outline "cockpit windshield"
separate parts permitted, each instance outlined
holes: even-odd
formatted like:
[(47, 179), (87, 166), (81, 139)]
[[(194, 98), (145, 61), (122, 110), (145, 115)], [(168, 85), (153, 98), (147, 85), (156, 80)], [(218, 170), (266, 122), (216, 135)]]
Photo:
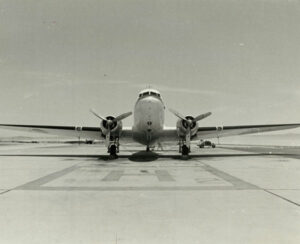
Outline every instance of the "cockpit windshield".
[(159, 93), (151, 90), (149, 90), (147, 91), (142, 92), (139, 94), (139, 98), (151, 95), (152, 96), (159, 97), (160, 98), (161, 97)]

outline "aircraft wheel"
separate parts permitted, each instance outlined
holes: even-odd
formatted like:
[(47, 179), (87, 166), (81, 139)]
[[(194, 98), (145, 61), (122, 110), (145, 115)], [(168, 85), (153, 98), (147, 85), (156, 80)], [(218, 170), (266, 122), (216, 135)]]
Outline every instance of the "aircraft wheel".
[(117, 146), (113, 144), (113, 145), (110, 146), (110, 151), (109, 149), (110, 155), (110, 156), (116, 158), (117, 156)]
[(189, 148), (185, 145), (183, 145), (181, 149), (182, 155), (183, 156), (187, 156), (189, 153)]

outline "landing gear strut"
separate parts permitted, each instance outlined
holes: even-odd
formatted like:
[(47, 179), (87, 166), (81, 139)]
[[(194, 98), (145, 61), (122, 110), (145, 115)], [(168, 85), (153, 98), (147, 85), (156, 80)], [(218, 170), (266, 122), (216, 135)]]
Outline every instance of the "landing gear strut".
[(117, 152), (118, 154), (119, 150), (119, 141), (117, 137), (112, 143), (111, 141), (108, 147), (108, 153), (110, 153), (110, 158), (114, 159), (117, 158), (118, 158)]
[(186, 141), (181, 140), (183, 141), (179, 141), (179, 154), (180, 152), (183, 158), (187, 158), (190, 152), (190, 147), (184, 142)]

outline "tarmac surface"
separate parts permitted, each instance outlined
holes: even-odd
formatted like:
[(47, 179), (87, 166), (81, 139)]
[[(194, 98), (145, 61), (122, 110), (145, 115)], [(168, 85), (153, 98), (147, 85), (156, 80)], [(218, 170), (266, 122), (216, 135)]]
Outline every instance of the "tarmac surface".
[(0, 243), (159, 243), (237, 243), (300, 243), (300, 147), (249, 146), (221, 145), (214, 149), (204, 149), (194, 148), (190, 159), (182, 161), (176, 149), (146, 153), (135, 147), (122, 148), (119, 159), (109, 160), (102, 145), (2, 144), (0, 150)]

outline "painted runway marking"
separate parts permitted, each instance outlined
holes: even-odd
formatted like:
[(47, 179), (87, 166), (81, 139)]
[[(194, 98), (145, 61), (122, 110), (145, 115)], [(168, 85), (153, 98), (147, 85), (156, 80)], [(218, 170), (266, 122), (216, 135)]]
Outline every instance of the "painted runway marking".
[(119, 181), (122, 176), (123, 174), (124, 176), (124, 170), (113, 170), (109, 172), (107, 176), (102, 179), (102, 181)]
[[(261, 189), (259, 187), (244, 181), (215, 168), (201, 162), (201, 165), (195, 166), (190, 167), (191, 171), (196, 172), (208, 172), (213, 175), (211, 178), (207, 177), (202, 178), (197, 175), (195, 176), (194, 180), (201, 185), (186, 185), (186, 183), (180, 186), (180, 181), (174, 185), (165, 185), (157, 186), (153, 185), (137, 186), (124, 185), (116, 186), (109, 186), (105, 185), (101, 186), (50, 186), (45, 184), (53, 181), (81, 168), (80, 166), (75, 165), (53, 173), (40, 178), (15, 188), (17, 190), (39, 190), (78, 191), (137, 191), (141, 190), (150, 191), (148, 190), (157, 191), (163, 191), (167, 190), (171, 191), (182, 190), (241, 190)], [(109, 171), (107, 175), (100, 181), (105, 182), (117, 182), (124, 176), (129, 177), (134, 176), (132, 177), (140, 176), (138, 177), (152, 176), (156, 177), (159, 182), (175, 182), (176, 178), (171, 175), (167, 169), (162, 169), (151, 171), (144, 169), (139, 169), (137, 174), (129, 173), (125, 171), (128, 167), (124, 169), (118, 169)], [(217, 185), (203, 185), (203, 181), (215, 181)], [(219, 185), (223, 181), (230, 183), (230, 185)], [(67, 182), (69, 178), (67, 178), (62, 182)]]
[(277, 194), (265, 189), (263, 189), (264, 191), (275, 196), (279, 198), (295, 205), (299, 207), (300, 207), (300, 204), (293, 201), (282, 196)]
[(40, 186), (42, 187), (34, 186), (30, 186), (28, 187), (20, 189), (22, 190), (26, 190), (49, 191), (196, 191), (219, 190), (250, 190), (248, 189), (236, 189), (235, 187), (231, 186), (169, 186), (171, 187), (165, 186), (122, 186), (118, 187), (110, 186), (106, 187), (102, 186), (97, 187), (81, 186), (77, 187), (69, 186), (71, 187), (65, 186), (58, 186), (53, 187), (49, 186)]
[(197, 178), (194, 180), (198, 183), (203, 184), (201, 183), (216, 182), (220, 182), (222, 181), (218, 178)]
[[(213, 177), (195, 177), (194, 180), (198, 183), (202, 184), (204, 182), (216, 182), (216, 185), (185, 185), (175, 184), (177, 185), (145, 186), (103, 186), (46, 186), (44, 185), (81, 168), (79, 165), (75, 165), (39, 178), (18, 187), (0, 192), (0, 194), (4, 194), (12, 190), (26, 190), (67, 191), (139, 191), (143, 190), (148, 191), (181, 191), (179, 190), (188, 191), (211, 190), (249, 190), (254, 189), (263, 190), (269, 193), (293, 204), (297, 206), (300, 206), (299, 204), (281, 196), (238, 178), (227, 173), (202, 162), (198, 161), (201, 165), (196, 166), (197, 170), (195, 171), (195, 166), (190, 167), (193, 172), (201, 171), (198, 170), (209, 172)], [(127, 167), (123, 169), (110, 170), (106, 176), (100, 181), (107, 182), (117, 182), (124, 176), (139, 176), (143, 177), (147, 176), (155, 176), (159, 182), (175, 182), (176, 178), (171, 175), (167, 169), (162, 169), (151, 171), (149, 171), (150, 166), (145, 169), (139, 169), (138, 174), (126, 173)], [(217, 185), (224, 180), (232, 185)]]
[(142, 176), (142, 177), (146, 175), (147, 176), (151, 175), (156, 176), (159, 181), (164, 182), (171, 181), (175, 181), (175, 179), (171, 176), (167, 170), (155, 170), (153, 175), (146, 170), (139, 170), (144, 174), (131, 174), (125, 173), (125, 170), (112, 170), (101, 180), (104, 181), (118, 181), (120, 180), (122, 176)]
[(257, 187), (257, 186), (242, 180), (238, 178), (224, 172), (208, 165), (203, 163), (202, 168), (212, 174), (230, 183), (238, 189), (257, 189), (260, 187)]
[[(54, 191), (214, 191), (255, 190), (264, 191), (295, 206), (300, 207), (300, 203), (294, 201), (280, 195), (272, 192), (273, 189), (265, 189), (250, 183), (211, 166), (205, 163), (201, 160), (196, 160), (197, 164), (187, 164), (183, 165), (175, 163), (169, 166), (163, 166), (163, 169), (158, 170), (156, 165), (143, 166), (137, 165), (123, 166), (113, 169), (115, 167), (106, 167), (107, 165), (99, 170), (99, 164), (86, 165), (83, 167), (78, 164), (72, 166), (47, 175), (34, 180), (12, 189), (0, 189), (0, 195), (3, 195), (11, 191), (16, 190)], [(117, 182), (125, 175), (123, 182), (125, 185), (110, 185), (104, 184), (101, 186), (88, 186), (80, 185), (80, 181), (77, 182), (80, 186), (66, 186), (66, 183), (70, 183), (70, 176), (63, 177), (76, 170), (82, 168), (86, 168), (93, 172), (98, 170), (99, 172), (107, 171), (107, 175), (102, 175), (102, 181), (112, 182), (116, 181)], [(126, 185), (126, 180), (131, 176), (143, 176), (140, 178), (147, 176), (154, 176), (162, 185), (138, 185)], [(176, 174), (188, 169), (192, 172), (190, 180), (196, 181), (200, 185), (195, 185), (188, 183), (192, 181), (183, 181), (181, 184), (181, 175)], [(46, 185), (48, 183), (56, 180), (62, 177), (61, 185), (56, 186)], [(126, 173), (127, 168), (129, 172), (130, 172), (136, 167), (137, 173)], [(215, 184), (207, 185), (202, 184), (208, 182), (215, 182)], [(211, 176), (199, 173), (200, 172), (209, 172)], [(71, 184), (78, 180), (73, 176)], [(224, 185), (224, 181), (230, 183), (230, 185)], [(178, 172), (170, 175), (169, 171), (172, 172)], [(79, 174), (80, 178), (85, 175)], [(285, 189), (288, 190), (299, 190), (297, 189)], [(99, 177), (97, 182), (99, 183)], [(175, 184), (171, 182), (176, 182)]]
[(59, 171), (53, 173), (40, 178), (15, 188), (16, 189), (28, 189), (37, 188), (35, 187), (41, 188), (41, 186), (47, 183), (65, 175), (73, 171), (78, 168), (77, 164)]
[(158, 178), (158, 180), (163, 182), (166, 181), (175, 181), (175, 179), (171, 176), (167, 170), (155, 170), (155, 173)]
[(0, 195), (2, 195), (11, 191), (11, 189), (6, 189), (8, 190), (3, 190), (1, 191), (0, 189)]

